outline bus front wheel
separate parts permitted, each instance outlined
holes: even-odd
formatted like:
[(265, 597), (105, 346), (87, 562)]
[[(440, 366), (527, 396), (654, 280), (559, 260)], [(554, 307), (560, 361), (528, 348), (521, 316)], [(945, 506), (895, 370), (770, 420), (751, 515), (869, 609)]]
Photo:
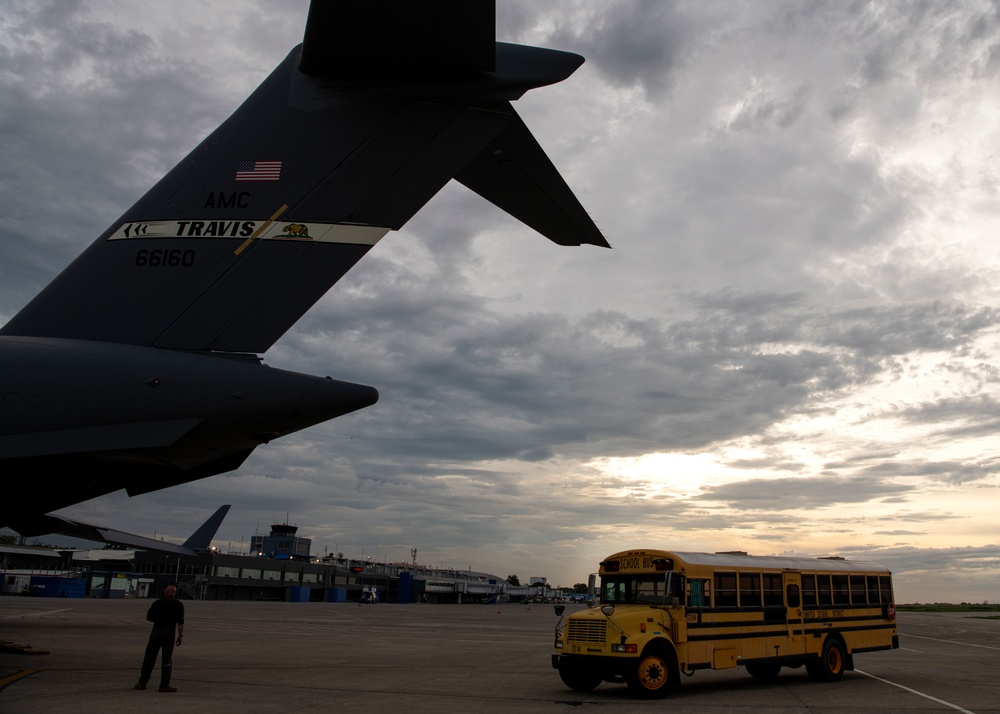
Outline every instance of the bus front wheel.
[(807, 663), (807, 671), (810, 677), (816, 680), (830, 682), (835, 682), (841, 679), (845, 670), (847, 661), (844, 646), (837, 638), (828, 638), (824, 644), (821, 656), (817, 659)]
[(673, 669), (670, 660), (666, 654), (660, 650), (646, 651), (640, 658), (637, 665), (627, 678), (627, 683), (631, 692), (642, 698), (658, 698), (665, 695), (671, 682)]

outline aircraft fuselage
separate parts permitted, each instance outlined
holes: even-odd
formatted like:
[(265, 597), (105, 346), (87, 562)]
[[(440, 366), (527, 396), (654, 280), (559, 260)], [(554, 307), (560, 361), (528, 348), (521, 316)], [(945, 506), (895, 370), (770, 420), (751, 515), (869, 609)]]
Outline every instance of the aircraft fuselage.
[[(160, 487), (155, 473), (187, 472), (201, 477), (235, 468), (257, 445), (375, 403), (379, 393), (372, 387), (269, 368), (255, 356), (188, 352), (84, 340), (0, 336), (0, 450), (5, 456), (2, 467), (7, 478), (38, 476), (39, 459), (51, 459), (50, 466), (58, 473), (60, 464), (91, 464), (85, 471), (97, 478), (104, 463), (106, 473), (121, 474), (103, 487), (93, 484), (96, 491), (107, 492), (123, 487), (134, 494)], [(30, 465), (31, 471), (19, 473), (21, 464)], [(148, 470), (150, 483), (142, 482)]]

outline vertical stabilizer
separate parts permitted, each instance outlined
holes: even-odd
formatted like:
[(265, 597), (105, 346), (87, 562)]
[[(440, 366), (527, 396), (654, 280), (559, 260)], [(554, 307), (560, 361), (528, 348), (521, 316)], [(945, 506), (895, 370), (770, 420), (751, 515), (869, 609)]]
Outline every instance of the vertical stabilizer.
[(211, 543), (229, 510), (232, 505), (223, 505), (183, 543), (183, 547), (198, 551), (203, 551), (207, 550), (211, 547)]

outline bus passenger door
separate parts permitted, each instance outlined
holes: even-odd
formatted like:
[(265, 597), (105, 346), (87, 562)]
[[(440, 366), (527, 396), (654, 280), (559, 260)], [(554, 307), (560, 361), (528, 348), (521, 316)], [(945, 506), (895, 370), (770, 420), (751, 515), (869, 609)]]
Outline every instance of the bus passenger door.
[(801, 591), (801, 574), (797, 572), (783, 572), (784, 599), (785, 599), (788, 642), (785, 654), (805, 654), (804, 612)]

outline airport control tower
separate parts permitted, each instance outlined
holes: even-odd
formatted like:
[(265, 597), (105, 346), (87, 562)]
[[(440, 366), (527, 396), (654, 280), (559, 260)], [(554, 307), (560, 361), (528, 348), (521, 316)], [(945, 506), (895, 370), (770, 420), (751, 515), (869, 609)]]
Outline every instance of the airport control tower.
[(270, 535), (264, 536), (255, 534), (251, 538), (251, 550), (264, 556), (279, 559), (310, 560), (311, 539), (296, 536), (297, 526), (285, 524), (272, 524)]

